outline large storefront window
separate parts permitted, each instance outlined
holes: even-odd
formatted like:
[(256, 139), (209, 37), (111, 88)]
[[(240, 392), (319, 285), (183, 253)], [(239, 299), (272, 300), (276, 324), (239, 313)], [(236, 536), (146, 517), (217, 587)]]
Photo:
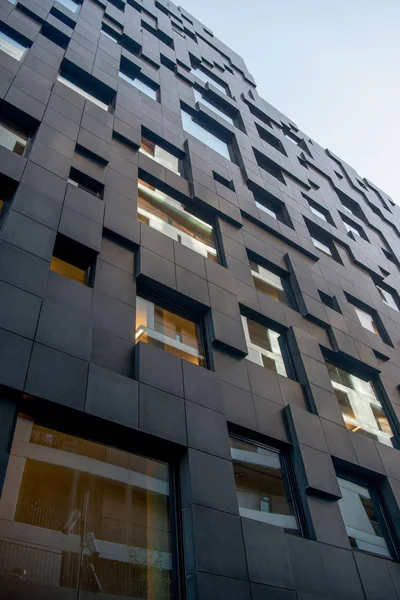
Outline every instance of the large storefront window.
[(172, 566), (169, 509), (169, 478), (168, 465), (111, 447), (40, 426), (28, 418), (19, 416), (17, 424), (0, 505), (0, 598), (11, 600), (77, 600), (125, 598), (149, 600), (173, 600), (171, 580)]

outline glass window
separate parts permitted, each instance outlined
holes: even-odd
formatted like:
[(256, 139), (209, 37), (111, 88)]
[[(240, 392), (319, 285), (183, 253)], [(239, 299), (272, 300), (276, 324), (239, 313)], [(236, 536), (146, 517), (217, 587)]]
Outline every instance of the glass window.
[(103, 109), (107, 111), (109, 110), (109, 105), (103, 102), (89, 93), (87, 92), (77, 85), (73, 83), (67, 78), (59, 75), (57, 80), (71, 89), (72, 89), (88, 100), (92, 102)]
[(133, 78), (133, 79), (128, 76), (120, 71), (119, 73), (119, 77), (126, 81), (133, 86), (157, 102), (158, 96), (158, 92), (156, 88), (151, 87), (141, 79), (137, 77)]
[(312, 213), (326, 222), (327, 222), (327, 219), (324, 213), (320, 210), (313, 204), (309, 203), (310, 209)]
[(349, 539), (352, 547), (365, 551), (381, 555), (386, 557), (390, 557), (390, 553), (383, 534), (375, 509), (376, 504), (371, 497), (370, 490), (353, 482), (338, 477), (338, 481), (342, 495), (342, 497), (339, 501), (339, 505)]
[(0, 175), (0, 225), (3, 220), (11, 201), (18, 186), (18, 183), (4, 175)]
[(344, 225), (348, 233), (352, 233), (355, 235), (360, 236), (360, 232), (356, 227), (345, 221), (343, 221), (344, 223)]
[(311, 238), (311, 239), (315, 247), (324, 253), (330, 256), (332, 256), (332, 254), (331, 249), (327, 245), (320, 241), (312, 237)]
[(163, 166), (174, 172), (179, 175), (181, 175), (180, 170), (180, 160), (175, 156), (169, 152), (165, 150), (155, 143), (146, 138), (142, 135), (141, 142), (141, 146), (139, 149), (139, 151), (146, 155), (150, 157)]
[(54, 247), (52, 259), (50, 265), (51, 270), (84, 285), (90, 285), (91, 283), (94, 260), (85, 255), (84, 247), (63, 235), (58, 233)]
[(0, 145), (22, 156), (24, 150), (27, 143), (27, 136), (12, 126), (4, 122), (0, 122)]
[(203, 366), (205, 363), (202, 348), (202, 342), (199, 327), (196, 323), (185, 318), (179, 316), (149, 301), (137, 296), (136, 309), (136, 327), (135, 338), (136, 342), (144, 342), (153, 345), (192, 363)]
[(281, 277), (277, 275), (269, 270), (250, 260), (250, 265), (254, 283), (256, 288), (260, 291), (267, 294), (283, 304), (288, 304), (287, 298)]
[(104, 27), (104, 25), (101, 30), (101, 34), (113, 41), (113, 42), (118, 43), (118, 34), (115, 32), (110, 28), (109, 27), (106, 31)]
[(20, 61), (24, 54), (27, 47), (18, 42), (13, 38), (2, 31), (0, 31), (0, 49), (8, 54), (12, 57), (19, 61)]
[(53, 255), (50, 265), (50, 270), (54, 271), (64, 276), (74, 280), (82, 284), (86, 285), (87, 275), (87, 271), (76, 266)]
[(184, 205), (147, 183), (139, 179), (138, 184), (138, 217), (139, 221), (155, 229), (209, 259), (218, 262), (218, 258), (214, 236), (213, 227), (197, 217), (188, 212)]
[(62, 5), (74, 13), (75, 13), (78, 11), (80, 4), (74, 0), (58, 0)]
[(104, 598), (132, 598), (173, 600), (172, 581), (171, 531), (169, 505), (170, 487), (168, 465), (112, 447), (42, 426), (21, 415), (17, 422), (0, 505), (0, 584), (1, 596), (10, 600), (21, 598), (27, 599), (60, 598), (71, 600), (95, 597)]
[(257, 322), (242, 316), (242, 321), (246, 339), (248, 352), (247, 359), (259, 365), (274, 371), (280, 375), (287, 376), (287, 373), (283, 358), (279, 341), (280, 335), (278, 332), (272, 330)]
[(263, 204), (256, 200), (255, 203), (258, 208), (269, 215), (275, 219), (277, 219), (277, 215), (275, 211), (274, 211), (265, 204)]
[(77, 187), (99, 198), (102, 198), (104, 186), (103, 185), (88, 177), (78, 171), (72, 168), (67, 182), (75, 187)]
[(280, 452), (230, 437), (230, 442), (240, 516), (249, 518), (266, 523), (282, 527), (290, 531), (298, 531), (298, 526), (291, 499), (285, 486)]
[(206, 106), (215, 113), (217, 114), (228, 122), (232, 125), (234, 124), (233, 119), (206, 99), (198, 90), (194, 89), (194, 94), (196, 102), (200, 102)]
[(192, 135), (205, 144), (229, 160), (231, 160), (229, 148), (228, 144), (226, 142), (219, 138), (194, 120), (190, 114), (183, 110), (181, 112), (183, 125), (183, 129), (188, 133)]
[(371, 314), (368, 313), (364, 311), (357, 307), (354, 307), (358, 318), (362, 326), (373, 333), (379, 336), (379, 332), (377, 327)]
[(371, 382), (365, 381), (343, 370), (328, 363), (327, 366), (333, 387), (338, 400), (347, 429), (361, 434), (376, 440), (387, 445), (392, 446), (391, 439), (393, 435), (388, 419), (385, 414), (381, 403), (378, 399)]
[(226, 95), (227, 91), (226, 87), (214, 79), (212, 75), (210, 75), (204, 71), (200, 68), (192, 68), (191, 73), (197, 77), (199, 79), (205, 83), (209, 83), (213, 85), (215, 87), (221, 92)]
[(376, 287), (378, 291), (383, 302), (389, 306), (390, 307), (398, 311), (399, 311), (399, 309), (393, 296), (391, 293), (377, 285)]

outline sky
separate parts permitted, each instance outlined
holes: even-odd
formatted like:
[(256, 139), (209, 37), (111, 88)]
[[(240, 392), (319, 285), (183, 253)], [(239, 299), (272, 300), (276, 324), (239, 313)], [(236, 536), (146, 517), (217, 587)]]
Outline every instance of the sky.
[(295, 122), (300, 129), (324, 147), (328, 148), (400, 204), (400, 0), (245, 0), (182, 0), (181, 6), (212, 30), (215, 36), (243, 57), (256, 82), (258, 94)]

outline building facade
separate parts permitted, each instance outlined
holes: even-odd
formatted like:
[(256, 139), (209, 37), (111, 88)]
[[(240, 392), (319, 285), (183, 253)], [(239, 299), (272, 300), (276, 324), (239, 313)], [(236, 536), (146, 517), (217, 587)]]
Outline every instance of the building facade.
[(0, 0), (0, 349), (0, 600), (115, 600), (400, 600), (400, 210), (384, 192), (297, 128), (293, 122), (261, 98), (243, 60), (186, 11), (165, 0)]

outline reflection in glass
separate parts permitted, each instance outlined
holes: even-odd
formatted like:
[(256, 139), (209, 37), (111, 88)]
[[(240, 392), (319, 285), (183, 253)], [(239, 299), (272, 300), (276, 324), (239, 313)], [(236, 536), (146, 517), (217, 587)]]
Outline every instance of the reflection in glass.
[(76, 13), (77, 12), (80, 5), (80, 3), (79, 3), (74, 0), (58, 0), (60, 3), (74, 13)]
[(344, 223), (344, 225), (348, 233), (352, 233), (357, 236), (360, 236), (360, 232), (359, 231), (356, 227), (345, 221), (343, 221)]
[(196, 102), (200, 102), (206, 106), (212, 111), (217, 114), (228, 122), (233, 125), (233, 119), (213, 104), (207, 100), (207, 98), (198, 91), (199, 90), (194, 89), (194, 94)]
[(19, 43), (14, 39), (6, 34), (2, 31), (0, 31), (0, 49), (8, 54), (12, 57), (19, 61), (20, 61), (24, 54), (26, 49), (26, 47)]
[(204, 365), (204, 358), (202, 350), (201, 336), (197, 324), (160, 307), (149, 301), (137, 296), (136, 311), (136, 327), (135, 338), (136, 342), (145, 342), (160, 348), (183, 359), (198, 365)]
[(189, 213), (183, 205), (166, 194), (139, 179), (138, 184), (138, 217), (139, 221), (157, 230), (214, 262), (218, 262), (217, 252), (214, 238), (213, 227), (200, 219)]
[(299, 530), (295, 517), (292, 503), (285, 489), (279, 452), (233, 438), (230, 439), (240, 516), (250, 518), (291, 530)]
[(380, 402), (377, 397), (371, 382), (365, 381), (341, 369), (330, 364), (327, 364), (328, 371), (340, 406), (347, 429), (358, 432), (364, 435), (387, 445), (392, 446), (391, 439), (393, 435), (390, 425)]
[(128, 82), (128, 83), (147, 95), (149, 97), (157, 101), (158, 97), (158, 93), (156, 89), (153, 88), (148, 85), (142, 80), (137, 77), (133, 78), (130, 77), (124, 73), (120, 71), (119, 73), (119, 77)]
[(282, 354), (279, 341), (280, 335), (278, 332), (272, 330), (257, 322), (242, 316), (242, 320), (248, 351), (247, 359), (286, 377), (287, 373)]
[(312, 213), (326, 222), (327, 222), (327, 219), (324, 213), (320, 210), (314, 205), (309, 203), (309, 206)]
[(163, 166), (174, 172), (179, 175), (181, 175), (180, 170), (180, 160), (175, 156), (150, 140), (142, 136), (141, 141), (141, 146), (138, 150), (147, 156), (148, 156)]
[(399, 312), (399, 309), (394, 298), (391, 293), (377, 285), (376, 287), (381, 297), (381, 299), (385, 304)]
[(275, 219), (277, 219), (277, 215), (275, 211), (267, 206), (266, 203), (262, 203), (256, 200), (255, 203), (258, 208), (269, 215)]
[(27, 137), (22, 133), (13, 127), (9, 125), (4, 122), (0, 122), (0, 145), (22, 156), (24, 150), (27, 143)]
[(75, 91), (86, 99), (90, 101), (100, 107), (104, 110), (109, 111), (109, 105), (103, 102), (89, 93), (84, 90), (80, 87), (65, 77), (58, 75), (58, 81), (64, 85)]
[(375, 512), (374, 506), (368, 489), (350, 481), (338, 478), (338, 482), (343, 497), (339, 500), (339, 505), (345, 525), (348, 536), (352, 547), (384, 556), (391, 557)]
[(231, 160), (229, 148), (227, 143), (196, 122), (195, 121), (190, 114), (183, 110), (181, 110), (182, 121), (184, 130), (226, 158), (226, 159)]
[(379, 336), (379, 332), (374, 321), (373, 316), (368, 313), (357, 307), (355, 307), (355, 311), (360, 322), (362, 326), (371, 332)]
[(311, 237), (311, 239), (315, 247), (324, 253), (330, 256), (332, 256), (331, 248), (319, 240), (315, 239), (316, 238)]
[(250, 265), (254, 283), (256, 288), (260, 291), (272, 297), (279, 302), (287, 305), (288, 303), (286, 294), (283, 285), (281, 277), (258, 264), (250, 260)]
[(205, 83), (209, 83), (213, 85), (215, 87), (221, 92), (226, 95), (227, 91), (225, 87), (220, 83), (215, 80), (212, 75), (210, 75), (201, 69), (199, 68), (192, 68), (191, 73), (193, 74), (199, 79)]
[(171, 583), (172, 564), (168, 500), (169, 494), (168, 465), (40, 426), (25, 418), (19, 417), (17, 424), (0, 505), (0, 597), (13, 600), (77, 600), (124, 598), (150, 600), (172, 600)]

